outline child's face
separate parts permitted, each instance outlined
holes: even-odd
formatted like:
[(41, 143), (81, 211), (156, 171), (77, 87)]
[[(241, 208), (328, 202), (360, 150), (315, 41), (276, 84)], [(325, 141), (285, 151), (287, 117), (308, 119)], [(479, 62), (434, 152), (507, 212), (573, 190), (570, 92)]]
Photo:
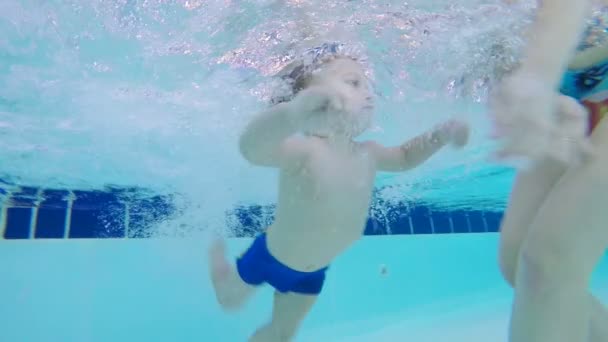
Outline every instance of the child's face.
[(341, 118), (340, 128), (347, 131), (351, 136), (357, 136), (367, 129), (371, 124), (373, 109), (373, 98), (369, 83), (360, 64), (353, 60), (345, 58), (340, 58), (331, 61), (322, 66), (318, 73), (313, 76), (308, 85), (318, 85), (329, 86), (340, 93), (344, 101), (345, 111), (346, 116)]

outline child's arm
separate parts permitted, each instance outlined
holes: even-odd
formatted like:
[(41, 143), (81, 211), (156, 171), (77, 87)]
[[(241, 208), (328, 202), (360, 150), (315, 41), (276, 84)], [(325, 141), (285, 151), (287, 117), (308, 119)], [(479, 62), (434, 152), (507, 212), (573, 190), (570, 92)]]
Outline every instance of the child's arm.
[(264, 166), (278, 166), (285, 155), (297, 155), (303, 148), (303, 143), (298, 139), (290, 138), (297, 130), (291, 111), (290, 103), (281, 103), (261, 113), (250, 122), (241, 136), (239, 143), (240, 151), (244, 158), (253, 164)]
[(313, 121), (319, 116), (323, 115), (329, 109), (338, 105), (331, 92), (319, 87), (312, 87), (300, 92), (292, 101), (279, 104), (257, 115), (247, 126), (240, 138), (239, 145), (241, 154), (251, 163), (262, 166), (287, 167), (300, 165), (312, 151), (311, 140), (306, 138), (293, 136), (308, 122)]
[(381, 171), (404, 171), (415, 167), (421, 164), (427, 160), (434, 154), (447, 144), (451, 143), (462, 148), (467, 143), (469, 132), (468, 126), (460, 122), (451, 120), (429, 131), (410, 140), (399, 146), (393, 147), (385, 147), (374, 142), (368, 143), (373, 154), (377, 162), (377, 168)]

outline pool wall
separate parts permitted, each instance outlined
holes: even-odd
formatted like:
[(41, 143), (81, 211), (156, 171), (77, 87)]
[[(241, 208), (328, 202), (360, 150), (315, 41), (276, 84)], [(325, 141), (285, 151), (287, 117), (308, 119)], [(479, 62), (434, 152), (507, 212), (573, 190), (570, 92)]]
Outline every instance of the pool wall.
[[(0, 304), (0, 341), (243, 341), (271, 315), (272, 290), (265, 286), (239, 313), (223, 313), (216, 303), (208, 276), (206, 260), (207, 237), (202, 233), (183, 238), (152, 238), (149, 226), (164, 222), (180, 212), (172, 204), (170, 195), (136, 198), (131, 190), (89, 191), (42, 190), (33, 187), (4, 192), (0, 221)], [(420, 203), (404, 203), (380, 208), (384, 216), (371, 215), (363, 238), (332, 264), (324, 290), (298, 336), (298, 341), (395, 341), (409, 339), (419, 341), (505, 341), (512, 292), (500, 277), (497, 264), (498, 227), (502, 212), (470, 209), (446, 209)], [(245, 249), (252, 236), (271, 220), (274, 206), (238, 206), (226, 216), (237, 233), (228, 240), (230, 254), (234, 258)], [(593, 289), (603, 298), (607, 298), (608, 265), (603, 261), (593, 278)]]
[[(0, 215), (0, 234), (5, 239), (124, 238), (147, 238), (154, 235), (153, 227), (181, 214), (175, 203), (176, 194), (157, 195), (144, 195), (146, 191), (139, 189), (109, 189), (102, 191), (43, 189), (32, 187), (20, 187), (12, 191), (0, 190), (4, 203)], [(439, 206), (422, 202), (386, 202), (374, 195), (374, 200), (364, 235), (407, 235), (498, 232), (502, 210), (482, 210), (465, 206), (458, 208)], [(273, 220), (274, 205), (237, 204), (232, 210), (226, 213), (226, 224), (235, 237), (251, 237), (264, 228)], [(164, 230), (165, 234), (171, 235), (170, 231)]]

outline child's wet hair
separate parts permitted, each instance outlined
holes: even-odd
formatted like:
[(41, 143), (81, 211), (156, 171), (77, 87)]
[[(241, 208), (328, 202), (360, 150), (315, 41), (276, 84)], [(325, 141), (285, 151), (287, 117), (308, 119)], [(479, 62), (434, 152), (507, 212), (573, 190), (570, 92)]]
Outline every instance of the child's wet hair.
[[(337, 59), (350, 59), (365, 66), (365, 58), (361, 59), (363, 56), (357, 49), (352, 46), (347, 46), (344, 44), (335, 42), (333, 43), (326, 43), (316, 47), (307, 50), (303, 53), (294, 61), (283, 69), (278, 75), (283, 83), (283, 85), (280, 90), (282, 94), (277, 94), (271, 98), (271, 105), (277, 104), (290, 101), (294, 96), (307, 87), (316, 72), (324, 65)], [(364, 66), (364, 69), (370, 70)]]
[[(296, 94), (307, 87), (314, 74), (315, 70), (311, 70), (307, 71), (304, 65), (300, 65), (293, 70), (288, 76), (292, 81), (292, 91)], [(317, 69), (321, 68), (322, 66), (335, 60), (342, 59), (349, 59), (357, 62), (357, 59), (352, 57), (340, 55), (333, 56), (328, 56), (322, 59), (317, 67)]]

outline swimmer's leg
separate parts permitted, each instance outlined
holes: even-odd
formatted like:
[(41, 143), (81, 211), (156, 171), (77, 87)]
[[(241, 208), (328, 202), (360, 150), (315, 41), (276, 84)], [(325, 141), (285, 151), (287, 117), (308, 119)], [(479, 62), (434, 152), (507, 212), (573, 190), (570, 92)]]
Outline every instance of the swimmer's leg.
[(302, 321), (306, 316), (316, 301), (318, 295), (312, 295), (292, 293), (283, 293), (275, 292), (272, 319), (269, 323), (257, 330), (250, 340), (250, 342), (275, 342), (291, 341), (293, 337), (296, 333)]
[[(558, 87), (564, 71), (575, 50), (585, 26), (585, 18), (590, 7), (590, 0), (571, 1), (567, 0), (540, 1), (540, 8), (525, 48), (520, 68), (504, 80), (492, 100), (493, 106), (492, 114), (505, 144), (499, 151), (499, 157), (521, 157), (538, 159), (540, 155), (556, 152), (554, 150), (546, 151), (546, 147), (550, 147), (554, 123), (552, 119), (557, 99), (555, 91)], [(557, 156), (570, 163), (570, 158), (579, 159), (578, 151), (574, 155), (558, 153)]]
[[(518, 173), (506, 213), (501, 226), (500, 239), (500, 267), (505, 280), (514, 287), (517, 263), (521, 247), (528, 234), (529, 228), (536, 214), (550, 191), (566, 170), (563, 164), (548, 159), (540, 162), (529, 170)], [(592, 302), (590, 332), (589, 342), (604, 342), (608, 340), (608, 312), (597, 298), (589, 294)]]
[(520, 249), (528, 234), (530, 225), (550, 191), (562, 176), (566, 169), (564, 165), (552, 159), (546, 159), (538, 162), (528, 170), (519, 171), (516, 177), (514, 185), (500, 230), (499, 262), (502, 275), (512, 287), (515, 283), (515, 276)]
[(225, 254), (225, 244), (223, 240), (217, 239), (210, 248), (209, 255), (209, 269), (211, 273), (211, 278), (212, 282), (218, 302), (224, 310), (232, 310), (239, 309), (251, 295), (254, 291), (255, 287), (246, 284), (240, 277), (236, 271), (234, 265), (227, 260)]
[[(580, 166), (569, 169), (548, 196), (530, 227), (530, 231), (521, 248), (515, 280), (516, 288), (510, 331), (510, 341), (519, 342), (562, 342), (587, 341), (592, 308), (598, 312), (588, 292), (588, 286), (593, 271), (608, 245), (608, 229), (605, 205), (608, 201), (608, 178), (605, 173), (608, 168), (608, 153), (597, 154), (595, 159)], [(608, 151), (608, 121), (604, 121), (596, 128), (592, 141), (599, 151)], [(598, 337), (598, 341), (607, 341), (608, 336)], [(597, 336), (599, 331), (590, 334)]]
[[(520, 171), (517, 174), (514, 185), (500, 230), (500, 245), (499, 262), (502, 274), (509, 284), (513, 286), (520, 248), (528, 233), (530, 226), (538, 211), (550, 192), (567, 170), (566, 165), (551, 158), (545, 158), (534, 163), (529, 169)], [(558, 120), (560, 128), (567, 136), (584, 136), (586, 131), (587, 117), (585, 110), (571, 99), (563, 96), (559, 98)]]

